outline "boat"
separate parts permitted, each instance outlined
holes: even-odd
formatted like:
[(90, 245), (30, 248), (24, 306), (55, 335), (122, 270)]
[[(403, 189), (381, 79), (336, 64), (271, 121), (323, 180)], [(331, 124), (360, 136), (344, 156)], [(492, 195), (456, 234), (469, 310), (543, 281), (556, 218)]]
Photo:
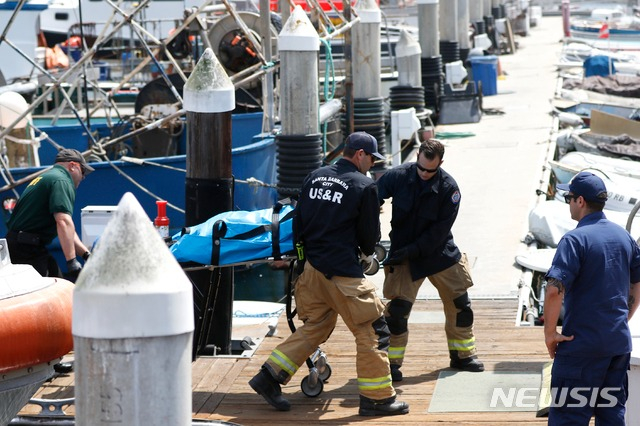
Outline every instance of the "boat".
[(581, 170), (590, 169), (600, 170), (610, 176), (617, 175), (640, 179), (640, 162), (619, 158), (605, 157), (595, 154), (576, 152), (569, 152), (558, 160), (552, 160), (549, 162), (558, 183), (565, 183), (569, 182), (571, 178)]
[[(178, 232), (184, 225), (186, 150), (185, 111), (179, 109), (182, 94), (181, 89), (190, 71), (174, 60), (175, 73), (159, 77), (143, 85), (138, 91), (133, 109), (115, 110), (114, 96), (129, 80), (110, 84), (95, 75), (87, 79), (97, 106), (80, 108), (73, 102), (81, 88), (82, 67), (90, 64), (102, 44), (119, 30), (115, 27), (112, 32), (98, 37), (93, 47), (78, 59), (58, 78), (52, 76), (41, 86), (41, 90), (28, 108), (35, 114), (29, 124), (43, 140), (38, 151), (40, 165), (25, 167), (15, 166), (3, 171), (5, 185), (0, 188), (0, 197), (5, 208), (1, 210), (6, 222), (18, 196), (29, 181), (53, 162), (59, 145), (84, 152), (92, 151), (89, 157), (95, 170), (78, 188), (73, 219), (80, 230), (82, 207), (115, 205), (125, 192), (131, 192), (142, 204), (151, 219), (156, 215), (156, 200), (166, 200), (171, 234)], [(232, 116), (232, 163), (234, 179), (234, 209), (249, 211), (272, 207), (277, 198), (276, 183), (277, 173), (274, 118), (277, 99), (263, 109), (264, 97), (257, 79), (263, 75), (271, 76), (278, 62), (274, 51), (273, 58), (243, 62), (241, 69), (227, 69), (236, 87), (236, 108)], [(253, 37), (251, 28), (259, 23), (258, 14), (238, 13), (232, 18), (218, 16), (205, 36), (216, 46), (231, 35)], [(188, 27), (203, 12), (199, 9), (188, 14), (176, 32)], [(138, 58), (138, 71), (150, 61), (152, 57)], [(55, 240), (51, 248), (59, 260), (62, 254)], [(11, 124), (0, 130), (0, 140), (10, 131)], [(251, 21), (247, 35), (243, 30), (244, 19)], [(68, 119), (69, 114), (81, 117), (81, 121)], [(5, 224), (0, 222), (0, 234), (6, 232)], [(91, 115), (101, 106), (101, 114)], [(221, 59), (221, 64), (227, 68), (228, 63)], [(40, 119), (35, 112), (47, 116)], [(274, 28), (268, 28), (272, 37)], [(190, 53), (197, 58), (196, 50)], [(144, 44), (150, 49), (153, 44)]]
[[(166, 211), (171, 224), (170, 233), (178, 232), (184, 224), (186, 155), (186, 142), (182, 141), (178, 145), (176, 155), (141, 158), (127, 157), (111, 161), (100, 161), (90, 163), (95, 170), (78, 188), (73, 220), (79, 230), (81, 222), (81, 209), (86, 206), (107, 205), (116, 205), (125, 192), (133, 192), (151, 219), (157, 215), (156, 199), (168, 200), (170, 208)], [(232, 165), (236, 183), (234, 189), (234, 208), (240, 210), (255, 210), (272, 206), (278, 197), (274, 186), (276, 179), (276, 145), (273, 135), (261, 133), (263, 114), (258, 113), (232, 115)], [(0, 189), (0, 197), (4, 206), (12, 206), (18, 194), (22, 193), (30, 178), (49, 166), (14, 168), (10, 170), (14, 180), (22, 183), (8, 191), (6, 186)], [(77, 123), (40, 128), (46, 132), (58, 132), (67, 142), (66, 146), (84, 151), (87, 147), (86, 137), (82, 138), (83, 127)], [(56, 150), (51, 145), (43, 145), (40, 157), (43, 165), (53, 164)], [(0, 235), (6, 235), (6, 221), (10, 214), (10, 207), (3, 210), (5, 220), (0, 222)], [(50, 248), (58, 259), (62, 255), (57, 238)], [(249, 184), (250, 179), (256, 184)]]
[(594, 47), (587, 42), (579, 42), (570, 40), (563, 45), (560, 57), (556, 65), (560, 70), (583, 69), (585, 61), (592, 57), (603, 56), (611, 59), (615, 74), (621, 74), (633, 76), (637, 76), (640, 71), (640, 52), (630, 51), (612, 51)]
[[(27, 115), (28, 127), (42, 143), (34, 150), (39, 160), (26, 166), (7, 161), (8, 168), (2, 170), (4, 185), (0, 189), (0, 194), (3, 204), (0, 236), (6, 233), (6, 222), (18, 197), (28, 182), (52, 164), (60, 146), (86, 152), (93, 150), (89, 158), (96, 171), (78, 188), (73, 219), (80, 231), (82, 207), (116, 205), (125, 192), (132, 192), (142, 204), (150, 218), (157, 216), (156, 200), (166, 200), (172, 233), (184, 227), (186, 155), (186, 133), (185, 111), (178, 108), (182, 95), (182, 87), (189, 72), (181, 71), (149, 82), (138, 89), (134, 105), (118, 106), (113, 101), (113, 94), (127, 82), (112, 85), (109, 93), (98, 84), (99, 76), (87, 76), (88, 85), (92, 87), (96, 106), (80, 108), (73, 102), (82, 100), (75, 91), (79, 91), (83, 65), (90, 64), (94, 51), (89, 51), (60, 76), (52, 76), (42, 85), (39, 94), (26, 108), (14, 102), (5, 106), (9, 109), (18, 108), (9, 118), (5, 117), (0, 128), (0, 142), (9, 146), (8, 136), (20, 125), (16, 122), (22, 114)], [(232, 170), (235, 179), (234, 192), (234, 209), (251, 210), (271, 207), (276, 199), (276, 154), (274, 133), (263, 131), (265, 116), (260, 105), (249, 107), (245, 99), (256, 100), (250, 96), (239, 97), (237, 111), (231, 116)], [(51, 250), (59, 260), (62, 254), (55, 239)], [(197, 11), (183, 22), (183, 28), (196, 18)], [(254, 72), (244, 74), (244, 80), (251, 82)], [(97, 44), (108, 38), (108, 34), (97, 40)], [(240, 82), (238, 91), (247, 94)]]
[[(95, 37), (103, 30), (108, 18), (115, 9), (105, 1), (85, 0), (52, 0), (49, 4), (49, 8), (40, 15), (40, 29), (49, 46), (64, 42), (74, 35), (79, 35), (81, 18), (80, 14), (82, 11), (84, 31), (91, 37)], [(176, 19), (180, 19), (184, 10), (202, 5), (203, 0), (150, 0), (145, 6), (142, 14), (138, 20), (140, 24), (160, 39), (167, 37), (175, 27)], [(232, 0), (233, 8), (237, 11), (243, 11), (259, 13), (259, 2), (250, 0)], [(342, 12), (343, 7), (342, 2), (333, 3), (326, 0), (319, 0), (318, 4), (324, 12), (329, 13), (335, 11)], [(140, 4), (126, 2), (121, 6), (124, 13), (131, 14)], [(131, 34), (127, 29), (115, 35), (118, 40), (127, 41), (131, 40)], [(312, 8), (305, 0), (293, 0), (292, 4), (299, 5), (307, 12)], [(226, 8), (221, 3), (211, 1), (212, 6), (208, 10), (214, 9), (221, 13)], [(271, 12), (277, 12), (279, 8), (278, 0), (270, 0), (269, 4)], [(113, 23), (123, 20), (122, 15), (114, 16)]]
[(576, 151), (595, 154), (607, 157), (622, 158), (630, 160), (640, 160), (640, 141), (623, 134), (616, 136), (603, 135), (591, 131), (587, 132), (575, 132), (571, 134), (572, 143)]
[[(623, 10), (627, 7), (629, 3), (628, 0), (608, 0), (604, 1), (584, 0), (571, 0), (569, 3), (569, 11), (571, 16), (583, 16), (587, 17), (591, 15), (594, 10), (605, 8), (615, 8)], [(534, 0), (535, 3), (541, 7), (543, 16), (558, 16), (562, 14), (562, 0)]]
[(588, 18), (581, 17), (572, 19), (570, 23), (570, 39), (587, 42), (593, 46), (598, 48), (610, 50), (640, 50), (640, 19), (633, 15), (629, 14), (623, 9), (602, 8), (593, 10)]
[(576, 101), (560, 99), (555, 99), (552, 103), (554, 108), (561, 112), (574, 114), (578, 116), (586, 126), (590, 126), (592, 111), (597, 111), (625, 118), (629, 118), (638, 114), (638, 107), (631, 105), (619, 105), (597, 101)]
[[(640, 181), (634, 178), (622, 176), (614, 174), (608, 174), (596, 168), (587, 168), (582, 170), (568, 169), (570, 173), (577, 173), (583, 171), (591, 172), (602, 179), (607, 189), (608, 199), (605, 205), (606, 209), (614, 211), (626, 212), (630, 212), (640, 199)], [(566, 192), (556, 190), (554, 199), (564, 202), (564, 196)]]
[(41, 277), (31, 265), (15, 265), (11, 263), (5, 240), (0, 240), (0, 342), (0, 424), (6, 425), (29, 400), (46, 380), (53, 376), (53, 365), (73, 348), (73, 340), (71, 331), (73, 283), (63, 280)]
[(547, 248), (543, 249), (539, 249), (531, 250), (521, 254), (517, 255), (515, 259), (518, 264), (525, 268), (538, 272), (546, 274), (548, 271), (551, 265), (556, 252), (556, 248)]
[[(83, 1), (80, 10), (80, 0), (54, 0), (49, 3), (49, 8), (40, 14), (40, 30), (50, 48), (59, 43), (63, 43), (71, 37), (80, 34), (80, 22), (83, 21), (83, 29), (87, 36), (93, 39), (102, 32), (108, 19), (115, 10), (105, 1)], [(170, 30), (175, 29), (175, 17), (181, 17), (184, 10), (201, 4), (203, 0), (169, 0), (157, 1), (151, 0), (145, 5), (144, 10), (137, 18), (142, 26), (151, 31), (156, 36), (162, 38), (169, 36)], [(132, 2), (123, 2), (121, 6), (123, 12), (130, 15), (140, 4)], [(128, 29), (124, 28), (115, 36), (121, 39), (130, 38), (132, 34)], [(113, 23), (123, 20), (123, 15), (115, 15)]]
[[(571, 218), (568, 205), (563, 201), (552, 199), (540, 203), (531, 210), (528, 219), (529, 232), (538, 243), (551, 248), (555, 248), (564, 234), (576, 227), (577, 222)], [(605, 208), (604, 213), (609, 220), (623, 227), (626, 227), (629, 216), (628, 212), (613, 211)], [(630, 233), (634, 239), (640, 238), (640, 225), (632, 227)]]

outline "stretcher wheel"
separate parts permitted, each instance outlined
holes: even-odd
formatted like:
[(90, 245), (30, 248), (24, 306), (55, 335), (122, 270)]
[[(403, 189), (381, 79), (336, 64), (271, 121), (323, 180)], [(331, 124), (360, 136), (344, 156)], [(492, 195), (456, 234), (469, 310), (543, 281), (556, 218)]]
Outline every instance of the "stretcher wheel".
[(331, 376), (332, 372), (332, 370), (329, 364), (326, 364), (323, 370), (320, 370), (319, 374), (319, 378), (322, 382), (326, 382)]
[(378, 261), (381, 263), (385, 260), (387, 255), (387, 251), (385, 247), (380, 244), (376, 244), (374, 248), (374, 252)]
[[(304, 394), (308, 397), (316, 397), (322, 393), (324, 385), (322, 380), (310, 380), (310, 376), (306, 376), (301, 383), (301, 389)], [(311, 382), (315, 381), (315, 385)]]

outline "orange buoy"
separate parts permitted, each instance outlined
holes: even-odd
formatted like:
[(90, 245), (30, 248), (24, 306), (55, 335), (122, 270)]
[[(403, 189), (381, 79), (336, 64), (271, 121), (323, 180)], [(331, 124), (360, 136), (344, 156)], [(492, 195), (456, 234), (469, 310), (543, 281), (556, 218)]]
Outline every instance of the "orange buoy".
[(22, 292), (18, 295), (0, 294), (0, 362), (0, 373), (3, 373), (51, 361), (64, 355), (71, 351), (73, 347), (73, 341), (71, 329), (72, 321), (72, 302), (74, 285), (66, 280), (41, 278), (50, 282), (45, 285), (34, 286), (32, 291)]

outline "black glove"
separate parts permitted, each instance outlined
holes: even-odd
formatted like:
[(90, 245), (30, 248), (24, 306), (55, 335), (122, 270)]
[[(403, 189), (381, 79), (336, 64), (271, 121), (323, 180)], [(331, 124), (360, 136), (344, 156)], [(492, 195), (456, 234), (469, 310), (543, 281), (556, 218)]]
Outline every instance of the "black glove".
[(88, 251), (86, 251), (82, 256), (83, 260), (86, 262), (90, 256), (92, 254)]
[(385, 261), (383, 265), (397, 265), (403, 263), (403, 261), (409, 258), (409, 251), (407, 247), (404, 247), (394, 251)]
[(66, 262), (67, 266), (67, 273), (65, 276), (66, 279), (72, 282), (75, 282), (82, 268), (82, 266), (79, 261), (75, 258), (71, 259)]

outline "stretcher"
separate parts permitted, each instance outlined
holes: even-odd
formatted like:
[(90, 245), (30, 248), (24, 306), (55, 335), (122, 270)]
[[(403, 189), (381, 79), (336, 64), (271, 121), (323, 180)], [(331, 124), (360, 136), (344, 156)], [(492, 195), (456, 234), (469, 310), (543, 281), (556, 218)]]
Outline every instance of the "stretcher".
[[(292, 333), (296, 331), (294, 320), (297, 315), (294, 297), (295, 283), (298, 276), (298, 260), (294, 245), (293, 224), (294, 206), (288, 199), (279, 201), (273, 208), (250, 212), (242, 211), (226, 212), (215, 216), (200, 225), (184, 229), (174, 236), (170, 249), (178, 261), (182, 263), (193, 262), (201, 264), (197, 266), (183, 266), (184, 271), (188, 271), (206, 268), (212, 270), (223, 267), (247, 266), (278, 261), (289, 262), (288, 275), (285, 287), (285, 308), (287, 323)], [(307, 397), (316, 397), (322, 393), (325, 382), (330, 378), (332, 371), (326, 355), (319, 346), (305, 361), (310, 373), (301, 380), (301, 390)], [(386, 248), (378, 243), (373, 258), (367, 263), (362, 263), (363, 270), (366, 275), (374, 275), (379, 269), (379, 259), (383, 260), (386, 256)]]

